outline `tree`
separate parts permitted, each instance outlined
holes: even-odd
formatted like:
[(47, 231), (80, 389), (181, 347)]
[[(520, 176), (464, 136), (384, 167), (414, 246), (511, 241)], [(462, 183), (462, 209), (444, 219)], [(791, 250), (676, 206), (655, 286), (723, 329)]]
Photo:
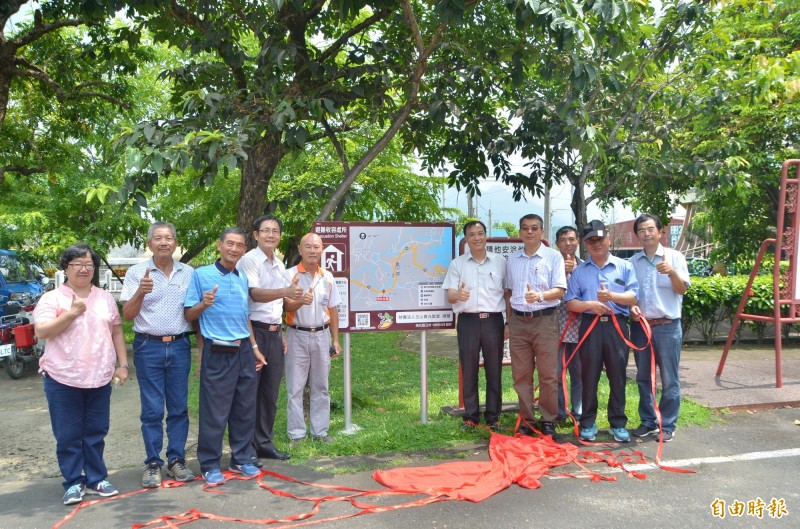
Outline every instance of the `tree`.
[[(528, 0), (516, 12), (516, 31), (521, 37), (515, 46), (502, 50), (508, 57), (508, 75), (502, 75), (490, 66), (461, 85), (457, 91), (472, 111), (444, 115), (441, 121), (449, 125), (424, 155), (427, 168), (434, 170), (451, 160), (456, 168), (450, 175), (451, 183), (473, 189), (477, 180), (489, 175), (487, 160), (493, 167), (493, 176), (513, 186), (517, 198), (525, 188), (539, 195), (552, 183), (571, 182), (574, 192), (571, 205), (579, 231), (586, 222), (586, 205), (592, 201), (630, 200), (636, 196), (647, 196), (653, 210), (664, 211), (669, 203), (666, 190), (688, 188), (692, 180), (681, 176), (688, 162), (672, 149), (669, 132), (689, 115), (683, 108), (684, 102), (671, 88), (688, 75), (674, 64), (688, 52), (708, 18), (704, 5), (676, 0), (663, 2), (658, 12), (647, 3), (600, 0), (588, 2)], [(502, 107), (510, 114), (505, 122), (492, 114), (492, 109), (475, 105), (481, 93), (490, 94), (496, 102), (494, 112)], [(508, 157), (520, 153), (528, 162), (528, 172), (512, 172)], [(488, 53), (499, 52), (492, 40), (487, 48), (474, 44)], [(596, 189), (591, 196), (584, 196), (589, 183)]]
[(494, 229), (500, 229), (504, 230), (509, 238), (515, 238), (519, 237), (519, 226), (511, 222), (494, 222)]
[(787, 159), (800, 157), (800, 131), (797, 126), (797, 117), (800, 112), (800, 30), (797, 26), (800, 3), (796, 0), (782, 0), (766, 3), (747, 0), (738, 0), (721, 6), (714, 24), (698, 44), (696, 54), (688, 60), (696, 75), (684, 88), (685, 92), (714, 97), (719, 104), (697, 113), (681, 132), (679, 143), (705, 169), (695, 181), (705, 212), (702, 216), (711, 230), (713, 241), (719, 245), (713, 257), (727, 260), (752, 259), (764, 238), (775, 236), (768, 228), (776, 226), (781, 163)]
[[(423, 2), (380, 0), (370, 2), (346, 0), (199, 1), (189, 4), (173, 0), (163, 5), (146, 0), (117, 3), (132, 24), (148, 28), (156, 39), (192, 53), (186, 63), (165, 73), (174, 84), (173, 115), (145, 121), (122, 132), (115, 144), (128, 152), (125, 157), (129, 177), (119, 196), (123, 202), (133, 198), (140, 204), (159, 179), (191, 168), (200, 184), (209, 185), (218, 176), (241, 170), (237, 225), (244, 228), (263, 210), (270, 182), (281, 160), (289, 153), (319, 139), (328, 139), (339, 154), (342, 170), (341, 181), (319, 213), (320, 220), (331, 217), (355, 179), (389, 142), (416, 106), (423, 75), (448, 21), (466, 9), (453, 7), (459, 2), (444, 2), (438, 11), (429, 10)], [(383, 133), (355, 162), (347, 158), (343, 146), (348, 134), (366, 124), (382, 127)]]
[[(9, 19), (30, 2), (23, 0), (8, 0), (0, 10), (0, 129), (3, 133), (0, 148), (0, 184), (8, 173), (15, 173), (24, 177), (48, 171), (50, 150), (58, 146), (72, 136), (81, 136), (88, 122), (100, 112), (107, 112), (109, 107), (128, 108), (126, 76), (135, 70), (135, 56), (130, 54), (123, 34), (115, 32), (100, 19), (54, 12), (52, 7), (59, 2), (42, 2), (29, 19), (12, 24)], [(15, 104), (9, 117), (9, 104), (12, 100)]]

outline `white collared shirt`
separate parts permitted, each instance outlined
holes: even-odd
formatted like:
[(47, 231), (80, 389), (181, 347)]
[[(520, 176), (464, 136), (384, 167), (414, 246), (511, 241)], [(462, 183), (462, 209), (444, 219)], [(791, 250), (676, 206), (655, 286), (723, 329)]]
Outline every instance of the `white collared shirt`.
[(555, 288), (567, 289), (564, 260), (559, 251), (548, 247), (542, 243), (536, 252), (531, 256), (527, 256), (523, 250), (516, 252), (509, 258), (507, 266), (506, 288), (511, 291), (510, 303), (513, 309), (526, 312), (535, 311), (558, 306), (560, 299), (531, 303), (527, 303), (524, 296), (529, 284), (534, 292), (542, 292)]
[[(260, 248), (256, 247), (245, 254), (237, 264), (237, 269), (241, 271), (246, 275), (250, 287), (273, 290), (284, 288), (290, 284), (284, 264), (274, 254), (271, 260)], [(251, 312), (251, 320), (271, 325), (282, 323), (283, 298), (281, 297), (270, 302), (257, 302), (248, 296), (249, 307)]]
[(649, 319), (659, 319), (663, 318), (676, 319), (681, 318), (683, 295), (679, 294), (674, 291), (670, 277), (666, 274), (660, 274), (656, 268), (657, 264), (663, 261), (668, 261), (686, 285), (690, 286), (690, 278), (685, 258), (681, 253), (674, 250), (665, 248), (659, 244), (652, 261), (648, 259), (643, 250), (630, 257), (639, 285), (638, 304), (645, 317)]
[(504, 292), (505, 288), (506, 264), (505, 258), (500, 255), (487, 251), (484, 259), (478, 263), (468, 250), (466, 253), (452, 260), (450, 264), (442, 286), (443, 289), (459, 289), (463, 282), (466, 290), (470, 291), (470, 298), (465, 302), (457, 302), (452, 305), (454, 313), (505, 312)]

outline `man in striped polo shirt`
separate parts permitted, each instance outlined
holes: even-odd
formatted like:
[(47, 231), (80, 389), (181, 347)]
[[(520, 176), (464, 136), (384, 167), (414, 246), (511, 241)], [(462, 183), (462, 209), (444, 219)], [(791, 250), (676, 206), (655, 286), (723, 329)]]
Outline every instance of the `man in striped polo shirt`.
[(558, 348), (558, 325), (555, 311), (567, 288), (564, 260), (559, 252), (542, 244), (543, 218), (534, 214), (527, 214), (520, 219), (520, 235), (524, 245), (523, 249), (513, 254), (508, 260), (506, 279), (507, 320), (509, 324), (509, 332), (512, 374), (522, 416), (525, 422), (520, 425), (519, 432), (530, 436), (535, 418), (533, 403), (534, 386), (533, 381), (534, 370), (538, 369), (541, 422), (539, 428), (544, 435), (554, 436), (558, 407), (557, 397), (558, 389), (557, 362)]
[(134, 359), (140, 391), (142, 433), (146, 457), (144, 462), (146, 466), (142, 481), (143, 488), (158, 488), (162, 483), (161, 468), (166, 463), (161, 457), (164, 433), (164, 407), (167, 411), (166, 427), (168, 442), (166, 451), (167, 475), (175, 480), (185, 482), (195, 480), (195, 475), (185, 466), (185, 447), (189, 428), (188, 405), (188, 380), (191, 364), (190, 326), (184, 317), (184, 299), (194, 271), (191, 267), (173, 259), (177, 243), (174, 225), (168, 222), (154, 222), (148, 230), (148, 248), (154, 253), (151, 259), (133, 266), (127, 271), (120, 299), (123, 304), (122, 313), (126, 320), (134, 320), (135, 339), (133, 343)]
[(250, 476), (260, 475), (260, 470), (252, 464), (255, 454), (252, 443), (255, 425), (256, 394), (257, 384), (256, 371), (266, 363), (262, 354), (252, 345), (256, 343), (249, 324), (248, 283), (246, 276), (238, 272), (235, 266), (246, 250), (246, 233), (238, 228), (228, 228), (223, 231), (217, 244), (221, 256), (215, 263), (196, 269), (186, 296), (184, 313), (188, 321), (199, 320), (203, 343), (201, 358), (199, 409), (199, 429), (197, 455), (205, 481), (211, 485), (219, 485), (226, 481), (220, 470), (223, 435), (227, 425), (231, 450), (230, 471)]

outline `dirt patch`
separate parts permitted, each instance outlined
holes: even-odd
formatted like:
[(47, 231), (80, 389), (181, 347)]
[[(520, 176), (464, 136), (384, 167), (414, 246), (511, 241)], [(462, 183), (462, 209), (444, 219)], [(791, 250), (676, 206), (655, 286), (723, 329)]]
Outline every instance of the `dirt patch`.
[[(26, 365), (24, 376), (17, 380), (10, 379), (4, 372), (0, 374), (0, 425), (0, 482), (31, 480), (60, 476), (56, 455), (55, 440), (52, 433), (49, 414), (41, 377), (37, 373), (35, 364)], [(139, 421), (140, 409), (139, 393), (134, 370), (130, 380), (122, 387), (112, 392), (110, 430), (106, 438), (105, 459), (109, 470), (143, 466), (144, 450)], [(196, 447), (196, 432), (194, 423), (190, 428), (187, 452), (193, 454)]]

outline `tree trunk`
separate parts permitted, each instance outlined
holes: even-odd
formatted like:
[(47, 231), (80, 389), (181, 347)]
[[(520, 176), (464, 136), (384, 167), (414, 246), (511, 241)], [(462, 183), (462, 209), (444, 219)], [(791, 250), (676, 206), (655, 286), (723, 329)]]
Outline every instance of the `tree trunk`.
[(272, 177), (276, 168), (287, 151), (282, 142), (282, 133), (274, 133), (266, 136), (247, 151), (248, 158), (243, 167), (237, 221), (237, 226), (250, 235), (253, 221), (261, 215), (264, 210), (267, 191)]

